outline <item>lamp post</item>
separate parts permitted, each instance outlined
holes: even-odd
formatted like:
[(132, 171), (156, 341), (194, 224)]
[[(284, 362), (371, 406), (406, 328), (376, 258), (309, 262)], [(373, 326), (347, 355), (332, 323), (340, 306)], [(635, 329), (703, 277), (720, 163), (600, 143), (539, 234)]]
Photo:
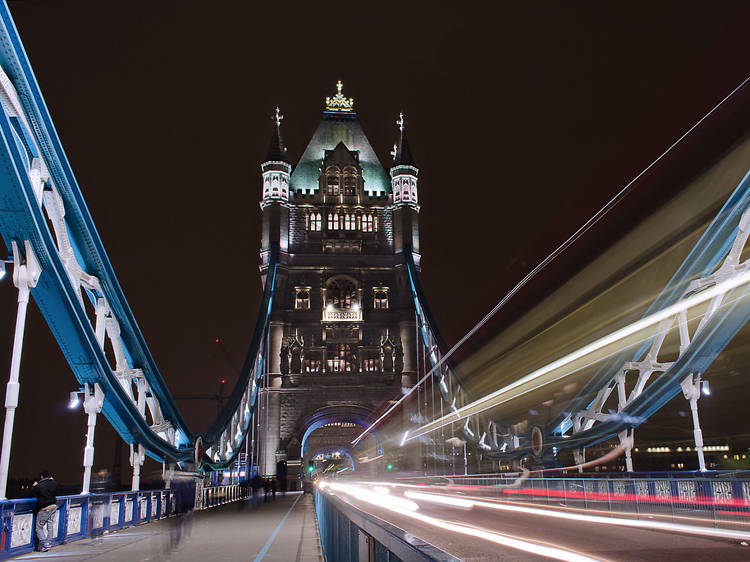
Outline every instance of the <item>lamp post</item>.
[(69, 408), (76, 408), (81, 401), (82, 396), (84, 409), (88, 417), (86, 441), (83, 462), (84, 471), (82, 489), (81, 495), (90, 494), (90, 482), (94, 456), (94, 440), (96, 420), (97, 414), (100, 413), (103, 405), (104, 393), (100, 386), (96, 383), (90, 385), (85, 382), (83, 391), (74, 391), (70, 393), (70, 397)]
[[(28, 240), (24, 242), (25, 255), (23, 255), (16, 241), (12, 241), (13, 267), (13, 281), (18, 290), (18, 304), (10, 373), (6, 389), (6, 396), (5, 403), (6, 413), (3, 433), (2, 448), (0, 454), (0, 499), (6, 499), (7, 484), (13, 432), (15, 410), (18, 405), (20, 389), (19, 376), (27, 307), (31, 290), (36, 286), (42, 270)], [(5, 277), (5, 264), (12, 262), (4, 261), (2, 265), (2, 274), (0, 278)]]

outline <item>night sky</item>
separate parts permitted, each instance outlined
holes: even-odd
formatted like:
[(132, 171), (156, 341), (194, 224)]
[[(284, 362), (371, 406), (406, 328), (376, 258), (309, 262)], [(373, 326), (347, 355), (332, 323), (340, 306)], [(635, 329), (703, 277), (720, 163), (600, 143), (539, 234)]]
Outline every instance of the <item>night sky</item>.
[[(9, 4), (64, 147), (117, 275), (165, 380), (174, 394), (215, 393), (222, 377), (230, 390), (249, 345), (259, 303), (260, 165), (270, 138), (272, 109), (279, 105), (284, 116), (282, 134), (295, 162), (320, 121), (323, 98), (334, 93), (337, 79), (344, 81), (344, 94), (354, 97), (360, 122), (384, 165), (397, 133), (395, 121), (400, 110), (407, 115), (411, 147), (420, 168), (421, 232), (424, 286), (438, 325), (449, 344), (455, 342), (499, 300), (501, 294), (750, 73), (746, 28), (750, 10), (748, 2), (688, 4), (684, 2), (602, 3), (486, 3), (237, 3), (17, 1)], [(21, 372), (21, 404), (17, 412), (11, 476), (31, 476), (45, 466), (70, 483), (79, 480), (85, 425), (83, 410), (67, 411), (68, 393), (78, 386), (37, 309), (31, 305)], [(0, 325), (2, 388), (9, 369), (16, 291), (8, 279), (0, 285), (3, 319)], [(177, 401), (193, 431), (205, 430), (217, 412), (214, 402)], [(96, 466), (112, 466), (114, 432), (102, 418), (97, 428)]]

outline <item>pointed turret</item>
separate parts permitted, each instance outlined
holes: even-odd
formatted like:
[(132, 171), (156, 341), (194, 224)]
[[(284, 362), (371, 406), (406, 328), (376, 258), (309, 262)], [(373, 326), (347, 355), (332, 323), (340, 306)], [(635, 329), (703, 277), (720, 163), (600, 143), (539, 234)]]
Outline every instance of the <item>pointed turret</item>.
[(393, 166), (410, 166), (416, 168), (416, 164), (412, 155), (407, 138), (407, 133), (402, 112), (397, 123), (400, 129), (400, 133), (399, 142), (394, 147), (394, 152), (391, 153), (394, 157), (393, 162)]
[(272, 117), (274, 124), (274, 129), (265, 161), (261, 165), (263, 184), (263, 195), (261, 206), (264, 215), (263, 224), (263, 252), (277, 246), (282, 251), (288, 251), (288, 206), (290, 194), (290, 176), (292, 167), (288, 160), (280, 131), (280, 126), (283, 116), (277, 106)]
[(283, 143), (282, 137), (280, 131), (280, 124), (283, 117), (280, 112), (280, 109), (277, 107), (272, 118), (275, 124), (266, 157), (264, 162), (282, 162), (289, 163), (287, 156), (287, 150)]
[(275, 125), (268, 151), (265, 160), (261, 165), (263, 180), (263, 201), (261, 207), (275, 200), (289, 201), (289, 188), (291, 165), (288, 161), (280, 132), (280, 126), (283, 116), (277, 106), (272, 119)]
[(404, 117), (402, 112), (399, 118), (396, 122), (400, 130), (399, 141), (395, 146), (391, 154), (393, 158), (393, 163), (390, 172), (394, 205), (409, 205), (415, 207), (418, 212), (417, 176), (419, 171), (415, 163), (408, 143)]
[(404, 116), (402, 112), (396, 123), (400, 129), (399, 142), (395, 144), (392, 152), (393, 162), (390, 172), (394, 209), (394, 244), (397, 252), (408, 248), (412, 251), (418, 253), (419, 249), (418, 215), (419, 211), (417, 182), (419, 170), (416, 165), (408, 143)]

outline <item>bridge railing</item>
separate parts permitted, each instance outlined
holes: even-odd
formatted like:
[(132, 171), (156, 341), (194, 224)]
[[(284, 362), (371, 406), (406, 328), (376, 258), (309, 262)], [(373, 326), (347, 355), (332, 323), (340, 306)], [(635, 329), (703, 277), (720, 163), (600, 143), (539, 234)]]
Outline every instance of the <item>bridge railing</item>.
[[(175, 515), (176, 511), (175, 491), (166, 489), (159, 490), (64, 496), (58, 496), (57, 502), (58, 508), (52, 519), (52, 537), (50, 541), (53, 545), (65, 543), (136, 525), (147, 523)], [(36, 499), (0, 500), (0, 521), (2, 525), (2, 532), (0, 540), (0, 561), (33, 550), (37, 545), (35, 534)]]
[(689, 518), (692, 522), (696, 521), (716, 527), (731, 527), (750, 524), (750, 480), (733, 478), (675, 478), (670, 476), (642, 478), (598, 478), (594, 477), (536, 478), (520, 479), (501, 477), (448, 477), (421, 481), (464, 491), (467, 496), (473, 495), (560, 508), (595, 510), (617, 515), (667, 519), (676, 522)]
[(247, 489), (239, 484), (231, 484), (233, 485), (212, 486), (203, 488), (201, 508), (205, 509), (222, 505), (247, 498)]
[(329, 562), (366, 562), (400, 560), (421, 561), (458, 562), (457, 558), (383, 521), (361, 511), (335, 497), (316, 488), (314, 492), (314, 502), (321, 544), (325, 558)]

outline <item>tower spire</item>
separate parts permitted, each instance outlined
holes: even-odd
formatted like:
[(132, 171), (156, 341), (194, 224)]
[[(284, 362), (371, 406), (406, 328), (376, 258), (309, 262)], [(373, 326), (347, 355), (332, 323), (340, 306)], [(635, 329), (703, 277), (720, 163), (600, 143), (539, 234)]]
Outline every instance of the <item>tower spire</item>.
[(403, 165), (416, 167), (407, 139), (406, 127), (406, 123), (403, 112), (400, 112), (399, 118), (396, 122), (400, 130), (399, 141), (394, 147), (394, 151), (390, 153), (393, 157), (393, 166)]
[(276, 107), (274, 113), (271, 118), (274, 123), (274, 128), (265, 161), (267, 162), (271, 161), (284, 162), (288, 163), (287, 155), (286, 154), (287, 150), (284, 146), (280, 131), (281, 122), (284, 117), (280, 112), (279, 107)]

